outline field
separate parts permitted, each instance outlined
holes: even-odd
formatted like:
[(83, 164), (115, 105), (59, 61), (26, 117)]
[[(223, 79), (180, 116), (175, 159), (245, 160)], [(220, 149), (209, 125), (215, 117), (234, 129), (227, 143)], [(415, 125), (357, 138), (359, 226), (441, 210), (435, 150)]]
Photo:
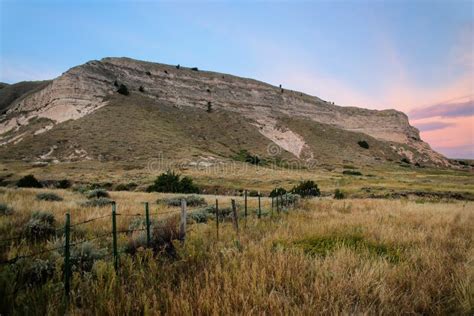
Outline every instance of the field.
[[(302, 200), (297, 206), (279, 214), (270, 210), (270, 199), (263, 198), (263, 217), (259, 219), (255, 217), (256, 198), (249, 198), (251, 214), (246, 221), (241, 217), (238, 235), (229, 221), (221, 223), (218, 239), (215, 221), (211, 218), (205, 223), (189, 223), (186, 242), (174, 241), (175, 254), (171, 255), (139, 246), (133, 254), (121, 253), (118, 275), (110, 258), (112, 241), (109, 237), (88, 241), (88, 254), (95, 254), (97, 260), (84, 259), (83, 263), (94, 262), (88, 269), (74, 269), (69, 307), (71, 314), (213, 314), (217, 315), (238, 314), (455, 314), (473, 315), (474, 309), (474, 272), (473, 259), (474, 203), (470, 201), (417, 199), (352, 199), (336, 200), (329, 198)], [(64, 298), (62, 254), (59, 250), (37, 255), (53, 267), (47, 276), (25, 273), (34, 258), (21, 259), (12, 264), (1, 265), (1, 314), (62, 314), (67, 306)], [(70, 211), (72, 224), (111, 214), (110, 206), (98, 208), (81, 206), (85, 198), (83, 194), (69, 190), (23, 189), (1, 188), (0, 201), (13, 209), (13, 214), (0, 217), (0, 240), (11, 238), (21, 233), (34, 210), (50, 210), (56, 218), (55, 228), (60, 229), (64, 224), (65, 212)], [(135, 217), (126, 215), (143, 214), (143, 201), (150, 202), (152, 214), (158, 212), (173, 225), (174, 212), (179, 213), (179, 208), (154, 203), (157, 199), (171, 196), (157, 193), (123, 192), (109, 192), (117, 204), (119, 230), (126, 230)], [(25, 239), (1, 244), (1, 260), (6, 260), (62, 245), (61, 234), (46, 241), (34, 243)], [(73, 242), (94, 238), (110, 231), (112, 222), (109, 217), (82, 225), (72, 232)], [(55, 192), (63, 201), (38, 201), (36, 195), (43, 192)], [(119, 249), (123, 250), (130, 240), (139, 237), (132, 233), (119, 235)], [(221, 208), (230, 206), (230, 196), (218, 196)], [(235, 197), (239, 210), (243, 207), (242, 197)], [(209, 204), (213, 204), (215, 196), (204, 196)]]

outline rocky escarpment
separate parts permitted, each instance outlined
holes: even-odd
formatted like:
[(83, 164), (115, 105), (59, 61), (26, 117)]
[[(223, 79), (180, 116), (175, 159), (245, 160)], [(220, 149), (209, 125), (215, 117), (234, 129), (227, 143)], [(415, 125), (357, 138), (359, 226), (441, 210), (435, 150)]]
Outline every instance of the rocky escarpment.
[[(447, 164), (447, 159), (430, 149), (429, 145), (420, 140), (418, 130), (410, 125), (406, 114), (393, 110), (376, 111), (352, 107), (341, 107), (299, 92), (283, 89), (251, 79), (240, 78), (230, 75), (140, 61), (126, 58), (105, 58), (99, 61), (92, 61), (69, 70), (42, 89), (23, 98), (14, 101), (0, 121), (0, 143), (4, 145), (21, 142), (23, 133), (40, 134), (52, 128), (58, 123), (83, 117), (106, 105), (108, 96), (116, 93), (118, 85), (124, 84), (132, 93), (139, 93), (158, 102), (167, 102), (179, 108), (189, 107), (215, 110), (219, 109), (236, 112), (248, 118), (249, 122), (258, 127), (262, 135), (278, 144), (299, 158), (307, 147), (303, 138), (286, 127), (279, 125), (279, 118), (288, 116), (308, 119), (321, 123), (329, 124), (345, 130), (363, 133), (392, 144), (393, 150), (413, 159), (436, 164)], [(312, 153), (304, 155), (310, 157)]]

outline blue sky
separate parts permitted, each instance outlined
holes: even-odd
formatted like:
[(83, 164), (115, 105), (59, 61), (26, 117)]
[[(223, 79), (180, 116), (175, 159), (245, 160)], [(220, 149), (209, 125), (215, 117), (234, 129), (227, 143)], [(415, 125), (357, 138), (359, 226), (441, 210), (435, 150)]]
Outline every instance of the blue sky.
[[(57, 76), (71, 67), (91, 60), (111, 56), (124, 56), (158, 62), (191, 66), (253, 78), (309, 93), (342, 105), (360, 106), (377, 109), (396, 108), (409, 114), (412, 123), (422, 129), (422, 135), (434, 148), (451, 157), (474, 157), (473, 104), (474, 79), (473, 51), (474, 1), (297, 1), (175, 1), (171, 2), (137, 1), (20, 1), (0, 0), (0, 81), (12, 83), (23, 80), (49, 79)], [(457, 115), (429, 115), (434, 106), (449, 112), (452, 107)]]

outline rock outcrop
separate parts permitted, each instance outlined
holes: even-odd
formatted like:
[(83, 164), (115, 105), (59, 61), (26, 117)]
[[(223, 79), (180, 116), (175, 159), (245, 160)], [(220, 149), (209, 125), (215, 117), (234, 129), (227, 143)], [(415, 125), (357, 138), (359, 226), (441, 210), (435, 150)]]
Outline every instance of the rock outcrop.
[(394, 150), (413, 159), (440, 165), (448, 165), (447, 159), (434, 151), (420, 139), (418, 130), (410, 125), (407, 117), (404, 113), (393, 110), (376, 111), (353, 107), (345, 107), (334, 105), (316, 97), (299, 92), (283, 89), (258, 81), (225, 74), (134, 60), (127, 58), (105, 58), (99, 61), (91, 61), (83, 65), (72, 68), (40, 90), (14, 101), (0, 120), (0, 144), (5, 145), (21, 142), (24, 132), (38, 134), (48, 131), (57, 124), (70, 120), (75, 120), (90, 114), (107, 104), (108, 97), (116, 93), (118, 86), (123, 84), (133, 93), (139, 93), (158, 102), (167, 102), (179, 108), (188, 107), (231, 111), (247, 117), (249, 121), (260, 128), (262, 134), (271, 140), (278, 142), (269, 135), (282, 138), (288, 135), (291, 139), (280, 139), (280, 144), (298, 157), (305, 146), (305, 141), (301, 136), (277, 124), (279, 118), (285, 116), (309, 119), (319, 123), (330, 124), (341, 129), (362, 133), (390, 143)]

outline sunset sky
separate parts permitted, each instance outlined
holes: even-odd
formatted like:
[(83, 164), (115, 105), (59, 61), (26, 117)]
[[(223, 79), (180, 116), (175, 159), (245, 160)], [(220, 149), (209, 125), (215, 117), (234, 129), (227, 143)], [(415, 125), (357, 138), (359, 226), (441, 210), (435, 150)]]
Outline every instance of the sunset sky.
[(109, 56), (122, 56), (171, 64), (191, 66), (253, 78), (311, 94), (344, 106), (357, 106), (375, 109), (395, 108), (408, 114), (411, 123), (420, 129), (422, 138), (436, 150), (452, 158), (474, 158), (474, 1), (295, 1), (244, 1), (183, 1), (165, 2), (143, 1), (19, 1), (0, 0), (0, 81), (11, 83), (24, 80), (52, 79), (76, 64)]

